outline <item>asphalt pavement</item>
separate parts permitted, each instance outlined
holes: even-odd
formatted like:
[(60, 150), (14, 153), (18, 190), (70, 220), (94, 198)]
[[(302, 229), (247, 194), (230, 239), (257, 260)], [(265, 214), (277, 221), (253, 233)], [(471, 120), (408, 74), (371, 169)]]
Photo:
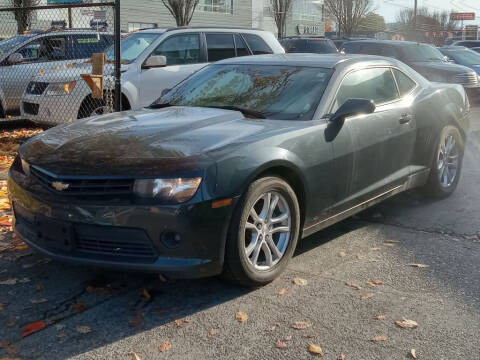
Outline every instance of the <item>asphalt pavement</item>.
[[(476, 109), (467, 145), (462, 177), (458, 189), (450, 198), (440, 201), (426, 201), (413, 194), (403, 194), (301, 241), (287, 271), (277, 280), (263, 288), (249, 290), (229, 284), (217, 278), (169, 282), (152, 275), (110, 272), (52, 262), (27, 250), (16, 250), (0, 256), (0, 346), (0, 357), (28, 359), (136, 359), (134, 353), (141, 359), (308, 359), (316, 357), (307, 350), (310, 344), (321, 346), (324, 359), (372, 359), (409, 359), (413, 348), (418, 359), (447, 360), (457, 359), (480, 360), (480, 141), (480, 109)], [(249, 318), (243, 322), (236, 320), (236, 312), (244, 312)], [(21, 338), (29, 324), (37, 332)], [(402, 328), (396, 323), (410, 325), (414, 328)]]

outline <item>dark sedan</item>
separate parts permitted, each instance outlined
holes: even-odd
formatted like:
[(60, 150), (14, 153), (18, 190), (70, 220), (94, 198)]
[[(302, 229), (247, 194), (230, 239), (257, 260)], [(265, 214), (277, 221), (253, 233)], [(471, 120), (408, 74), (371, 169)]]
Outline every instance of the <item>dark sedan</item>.
[(51, 129), (25, 143), (9, 172), (8, 187), (15, 215), (15, 230), (32, 248), (59, 260), (104, 267), (158, 272), (175, 277), (199, 277), (223, 273), (234, 281), (252, 286), (265, 284), (281, 274), (293, 254), (298, 240), (400, 192), (414, 188), (434, 197), (446, 197), (455, 190), (460, 176), (466, 132), (469, 122), (469, 104), (463, 88), (457, 85), (433, 84), (399, 61), (380, 57), (361, 56), (289, 54), (236, 58), (207, 66), (173, 89), (148, 109), (98, 116)]

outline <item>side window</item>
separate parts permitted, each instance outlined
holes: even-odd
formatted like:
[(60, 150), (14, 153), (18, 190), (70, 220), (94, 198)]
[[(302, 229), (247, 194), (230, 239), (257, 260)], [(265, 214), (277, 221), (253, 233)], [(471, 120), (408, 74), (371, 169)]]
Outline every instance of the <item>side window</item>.
[(65, 37), (45, 37), (40, 40), (40, 44), (38, 53), (38, 57), (37, 61), (41, 62), (66, 60), (66, 41)]
[(236, 49), (236, 53), (238, 57), (242, 56), (246, 56), (250, 55), (250, 53), (243, 39), (239, 34), (235, 34), (235, 41)]
[(269, 54), (273, 54), (273, 52), (271, 49), (262, 38), (257, 35), (251, 34), (244, 34), (244, 38), (246, 39), (247, 43), (251, 50), (254, 55)]
[(343, 79), (336, 96), (333, 111), (335, 111), (344, 103), (349, 99), (356, 98), (362, 98), (372, 100), (377, 105), (397, 99), (399, 96), (392, 73), (391, 68), (373, 68), (355, 71), (349, 74)]
[(348, 43), (344, 45), (342, 49), (348, 54), (358, 54), (360, 50), (360, 45), (357, 43)]
[(36, 40), (38, 41), (33, 41), (24, 46), (19, 50), (16, 52), (19, 53), (23, 56), (24, 60), (24, 62), (33, 62), (37, 60), (38, 60), (40, 44), (40, 41)]
[(182, 35), (178, 35), (172, 36), (164, 40), (152, 53), (152, 55), (162, 55), (166, 57), (168, 66), (173, 65), (194, 64), (200, 62), (200, 45), (199, 34), (186, 34)]
[(402, 72), (396, 69), (392, 69), (397, 82), (400, 94), (400, 96), (403, 96), (409, 93), (415, 88), (416, 84), (415, 82)]
[(208, 34), (207, 32), (206, 36), (208, 57), (208, 61), (211, 62), (218, 61), (223, 59), (232, 58), (236, 56), (235, 47), (233, 38), (233, 34)]
[(107, 37), (103, 36), (99, 37), (95, 34), (90, 34), (86, 35), (76, 35), (72, 36), (72, 47), (68, 58), (75, 59), (80, 59), (91, 58), (93, 53), (99, 53), (104, 52), (106, 47), (112, 43), (107, 40), (112, 40)]
[(393, 46), (389, 46), (389, 45), (387, 46), (383, 46), (380, 48), (380, 52), (379, 55), (387, 57), (398, 58), (397, 52), (395, 48)]

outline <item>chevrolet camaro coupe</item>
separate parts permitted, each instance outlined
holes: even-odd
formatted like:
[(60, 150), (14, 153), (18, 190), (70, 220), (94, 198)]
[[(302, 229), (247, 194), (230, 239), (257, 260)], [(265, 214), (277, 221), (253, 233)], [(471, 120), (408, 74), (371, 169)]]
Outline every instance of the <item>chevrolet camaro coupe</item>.
[(459, 182), (470, 108), (464, 89), (460, 85), (433, 84), (399, 61), (375, 56), (289, 54), (236, 58), (209, 65), (169, 91), (148, 108), (88, 118), (48, 130), (25, 143), (9, 172), (8, 186), (15, 217), (15, 230), (29, 246), (46, 255), (62, 261), (116, 269), (157, 272), (172, 277), (200, 277), (221, 274), (246, 286), (259, 286), (272, 281), (285, 269), (299, 240), (400, 192), (415, 188), (428, 195), (441, 198), (451, 194)]

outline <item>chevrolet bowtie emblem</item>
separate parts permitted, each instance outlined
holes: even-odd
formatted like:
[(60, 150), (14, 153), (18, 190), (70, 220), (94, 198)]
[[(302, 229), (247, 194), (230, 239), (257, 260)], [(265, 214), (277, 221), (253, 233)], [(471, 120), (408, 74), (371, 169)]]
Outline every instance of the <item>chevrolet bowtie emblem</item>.
[(58, 191), (62, 191), (68, 189), (70, 185), (66, 183), (58, 182), (52, 182), (52, 187), (56, 189)]

